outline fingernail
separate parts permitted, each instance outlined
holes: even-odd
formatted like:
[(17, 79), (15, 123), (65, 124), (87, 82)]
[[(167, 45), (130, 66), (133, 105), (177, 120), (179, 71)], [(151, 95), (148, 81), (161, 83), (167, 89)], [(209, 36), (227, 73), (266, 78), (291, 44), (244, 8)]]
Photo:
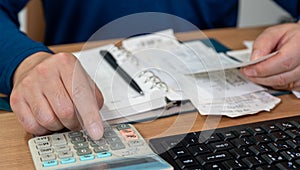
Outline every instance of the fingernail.
[(260, 56), (261, 58), (261, 51), (257, 50), (254, 50), (252, 54), (252, 57), (250, 57), (254, 60), (259, 58)]
[(244, 68), (243, 70), (245, 74), (245, 75), (250, 76), (256, 76), (257, 75), (256, 70), (250, 67), (246, 67), (248, 68)]
[(103, 130), (102, 126), (98, 123), (96, 122), (92, 122), (94, 123), (90, 124), (89, 129), (89, 135), (92, 139), (97, 140), (99, 140), (103, 135)]

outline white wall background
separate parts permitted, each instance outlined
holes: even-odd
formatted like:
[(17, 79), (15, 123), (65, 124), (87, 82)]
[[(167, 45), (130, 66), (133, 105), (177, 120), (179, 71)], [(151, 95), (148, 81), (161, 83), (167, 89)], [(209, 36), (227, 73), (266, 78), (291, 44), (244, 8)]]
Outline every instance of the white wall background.
[[(247, 27), (265, 25), (275, 24), (278, 23), (284, 18), (290, 17), (290, 15), (274, 2), (271, 0), (240, 0), (239, 7), (239, 11), (238, 22), (237, 26), (240, 27)], [(25, 31), (26, 33), (26, 9), (22, 11), (21, 11), (19, 15), (20, 20), (21, 24), (21, 30)]]

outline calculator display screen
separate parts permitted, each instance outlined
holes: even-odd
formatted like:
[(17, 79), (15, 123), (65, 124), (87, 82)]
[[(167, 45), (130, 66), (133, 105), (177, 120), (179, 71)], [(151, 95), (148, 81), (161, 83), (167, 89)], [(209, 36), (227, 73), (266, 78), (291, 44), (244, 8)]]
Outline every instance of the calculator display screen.
[(155, 168), (166, 168), (167, 166), (163, 163), (158, 160), (153, 158), (154, 157), (145, 157), (141, 158), (127, 158), (116, 160), (105, 162), (87, 165), (84, 166), (72, 167), (66, 169), (75, 170), (95, 170), (112, 169), (125, 170), (135, 168), (142, 168), (147, 169), (147, 168), (151, 169)]

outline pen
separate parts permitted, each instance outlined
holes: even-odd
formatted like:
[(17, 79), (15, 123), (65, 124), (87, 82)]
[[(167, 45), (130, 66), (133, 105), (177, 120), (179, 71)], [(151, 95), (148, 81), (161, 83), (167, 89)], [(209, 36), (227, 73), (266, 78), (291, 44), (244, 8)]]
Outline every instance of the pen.
[(123, 79), (126, 82), (136, 91), (140, 94), (143, 95), (144, 95), (143, 91), (142, 90), (136, 82), (132, 79), (128, 73), (119, 66), (116, 60), (109, 51), (103, 50), (101, 50), (100, 53), (104, 58)]

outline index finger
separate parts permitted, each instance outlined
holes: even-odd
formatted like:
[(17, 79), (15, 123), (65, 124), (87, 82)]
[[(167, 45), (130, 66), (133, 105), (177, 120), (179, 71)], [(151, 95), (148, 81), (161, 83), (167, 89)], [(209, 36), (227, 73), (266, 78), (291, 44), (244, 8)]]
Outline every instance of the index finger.
[(74, 56), (70, 54), (71, 59), (71, 63), (75, 64), (71, 67), (67, 67), (70, 65), (70, 61), (66, 63), (66, 67), (60, 69), (61, 76), (67, 90), (75, 106), (75, 111), (77, 111), (77, 116), (79, 120), (83, 125), (82, 125), (87, 131), (90, 137), (95, 140), (100, 139), (103, 135), (103, 129), (102, 120), (99, 111), (102, 104), (97, 102), (100, 100), (102, 101), (102, 96), (100, 92), (89, 76), (85, 71), (79, 62)]
[(276, 27), (272, 27), (268, 28), (261, 33), (256, 39), (254, 42), (252, 51), (251, 60), (254, 60), (262, 56), (264, 56), (274, 51), (276, 48), (279, 42), (282, 35), (281, 29), (278, 28), (281, 26), (274, 26)]

